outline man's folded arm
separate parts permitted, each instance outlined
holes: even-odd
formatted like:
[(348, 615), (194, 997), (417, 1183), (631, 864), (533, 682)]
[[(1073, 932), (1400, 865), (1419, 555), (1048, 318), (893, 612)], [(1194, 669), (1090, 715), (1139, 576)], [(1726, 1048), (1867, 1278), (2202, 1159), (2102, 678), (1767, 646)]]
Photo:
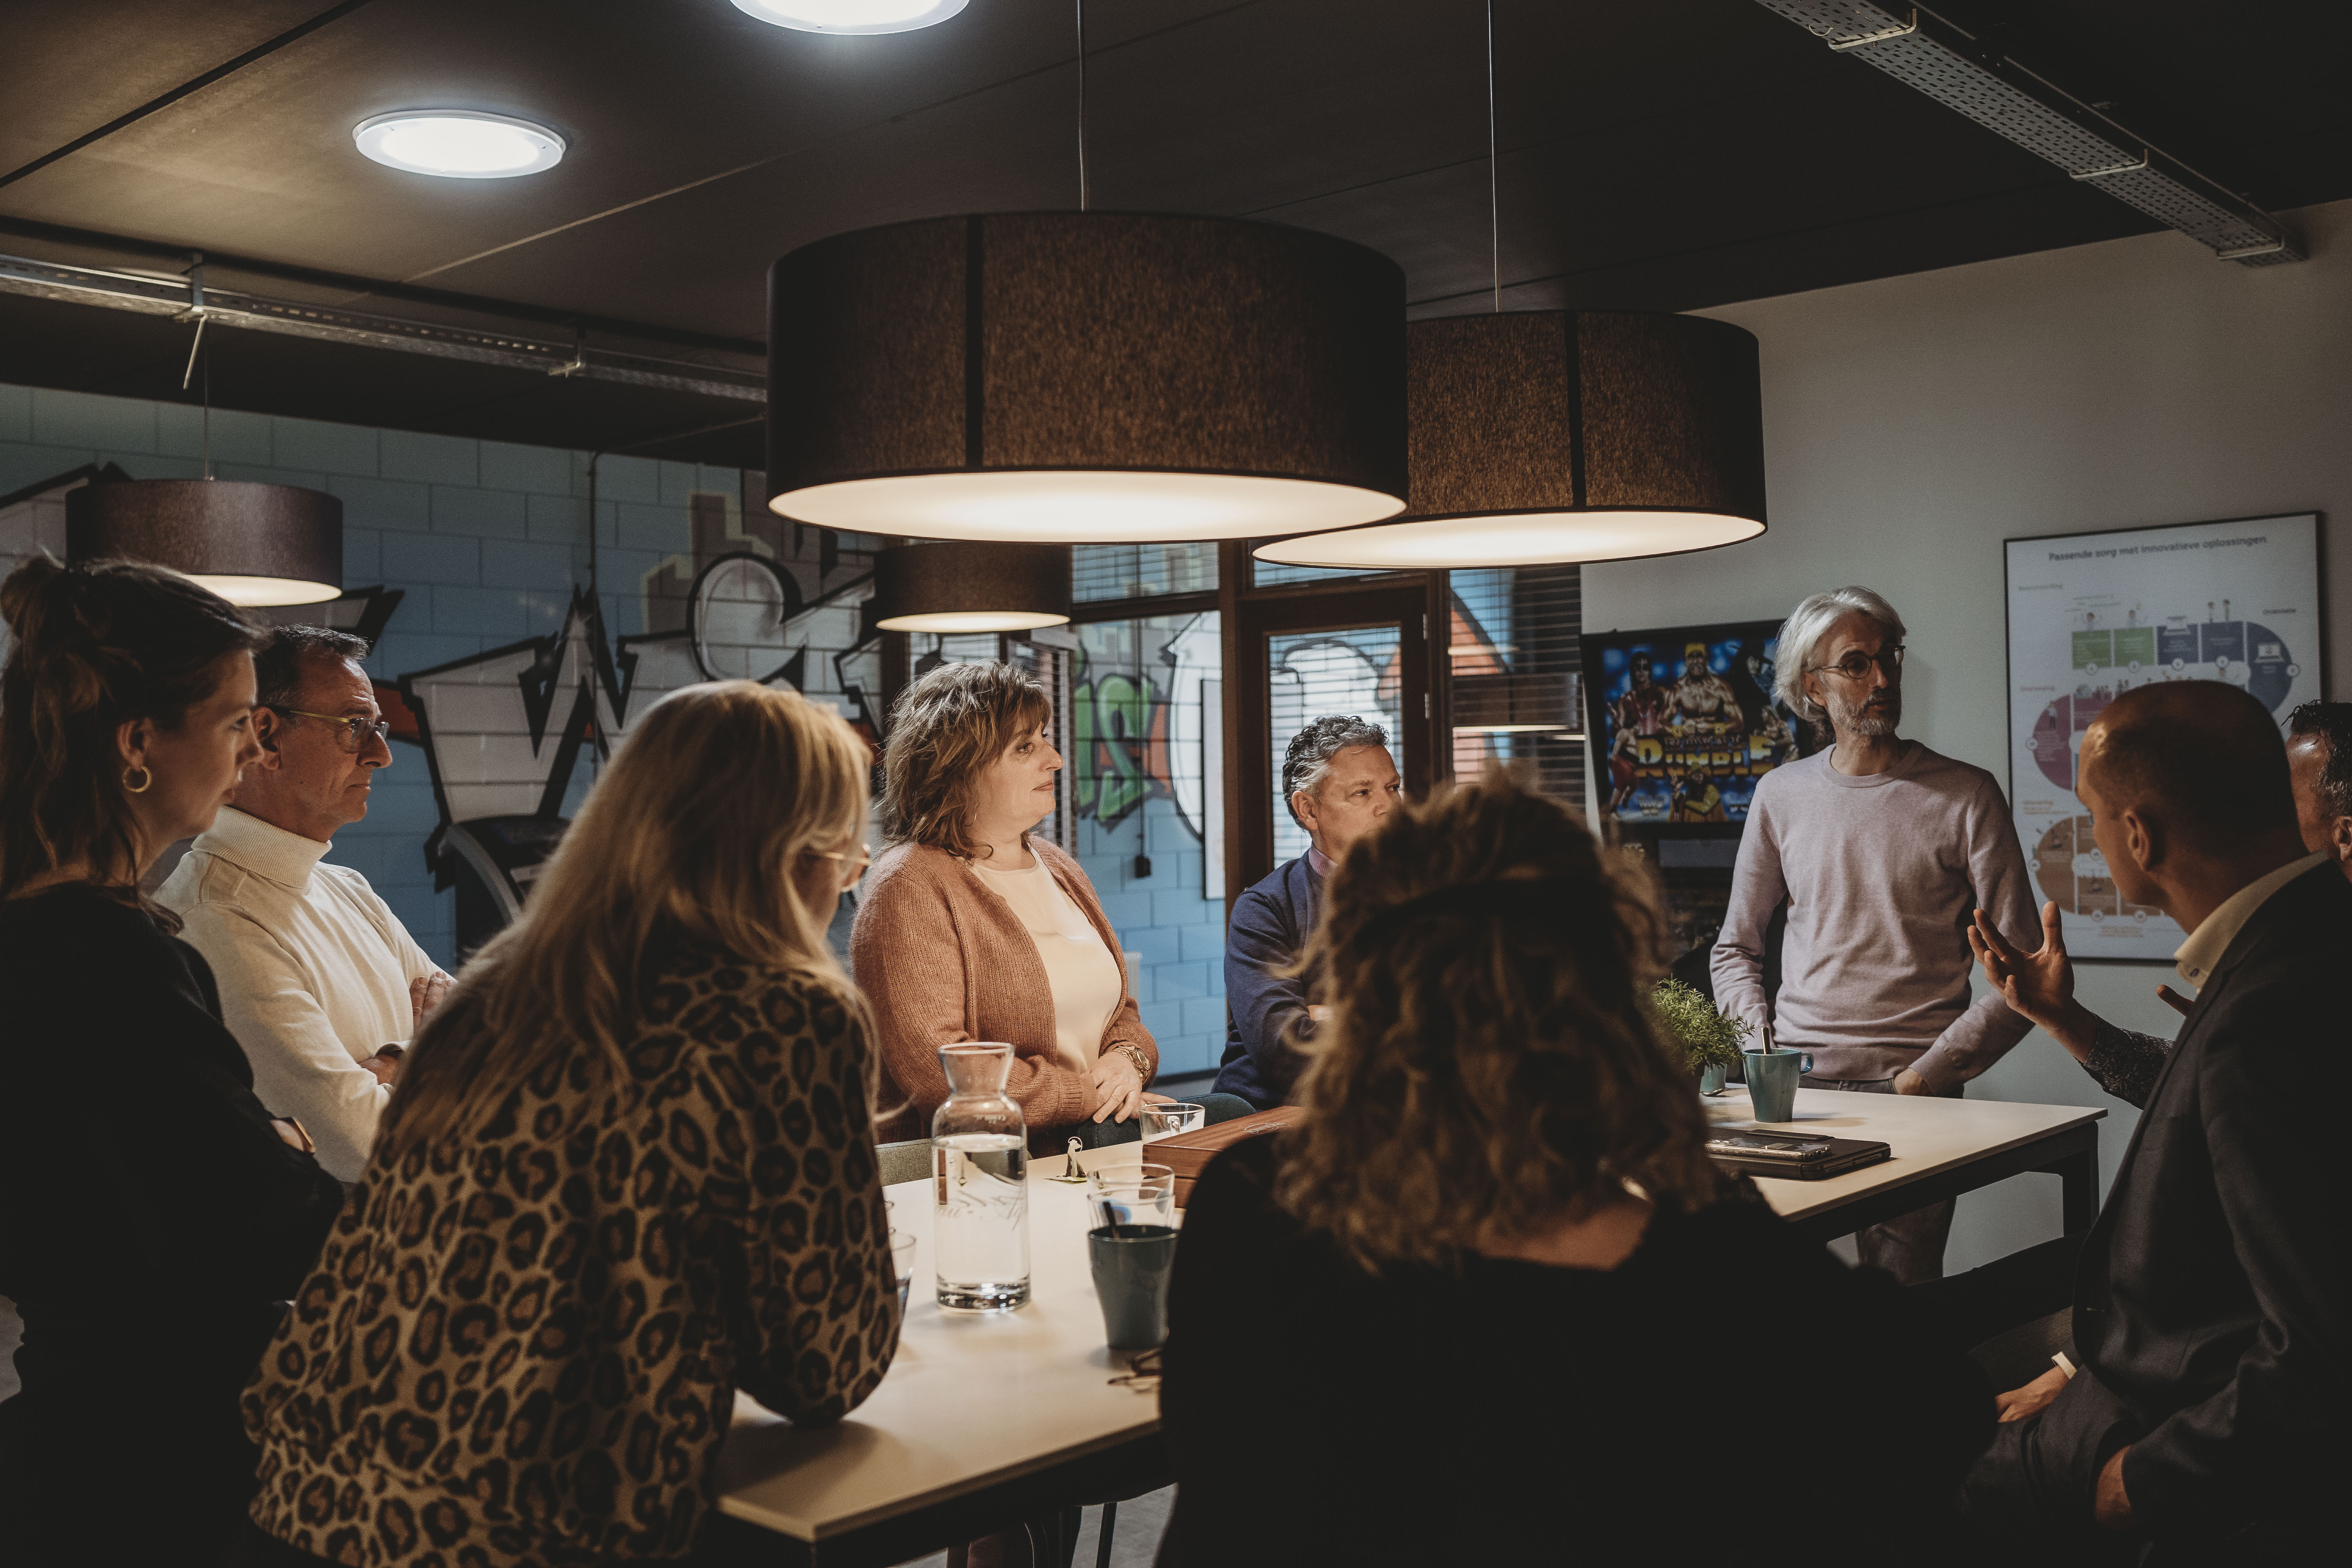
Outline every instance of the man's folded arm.
[(272, 1112), (298, 1118), (313, 1138), (320, 1164), (342, 1180), (355, 1180), (366, 1163), (390, 1089), (353, 1058), (336, 1034), (306, 974), (278, 940), (249, 916), (205, 904), (186, 912), (183, 933), (205, 957), (215, 973), (225, 1023), (245, 1049), (255, 1076), (256, 1093)]

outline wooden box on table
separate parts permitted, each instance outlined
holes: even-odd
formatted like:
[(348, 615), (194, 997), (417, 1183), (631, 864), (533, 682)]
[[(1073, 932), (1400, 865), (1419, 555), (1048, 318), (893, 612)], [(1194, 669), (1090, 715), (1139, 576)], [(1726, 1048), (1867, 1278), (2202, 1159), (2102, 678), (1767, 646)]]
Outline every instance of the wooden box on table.
[(1169, 1166), (1175, 1173), (1175, 1204), (1180, 1208), (1185, 1207), (1193, 1184), (1216, 1153), (1245, 1139), (1270, 1134), (1297, 1125), (1302, 1116), (1297, 1107), (1283, 1106), (1150, 1142), (1144, 1149), (1146, 1162)]

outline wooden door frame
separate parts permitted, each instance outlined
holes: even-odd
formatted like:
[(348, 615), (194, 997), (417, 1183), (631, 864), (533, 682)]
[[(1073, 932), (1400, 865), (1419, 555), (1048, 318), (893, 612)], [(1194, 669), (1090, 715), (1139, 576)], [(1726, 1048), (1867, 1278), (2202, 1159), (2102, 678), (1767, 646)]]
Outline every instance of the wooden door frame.
[(1258, 588), (1248, 586), (1252, 567), (1246, 542), (1231, 542), (1221, 547), (1219, 595), (1226, 698), (1223, 705), (1226, 880), (1228, 912), (1235, 897), (1274, 870), (1273, 792), (1276, 764), (1272, 752), (1267, 636), (1394, 622), (1400, 628), (1404, 788), (1415, 796), (1451, 776), (1451, 747), (1439, 742), (1448, 735), (1448, 683), (1442, 678), (1451, 631), (1445, 573), (1430, 572)]

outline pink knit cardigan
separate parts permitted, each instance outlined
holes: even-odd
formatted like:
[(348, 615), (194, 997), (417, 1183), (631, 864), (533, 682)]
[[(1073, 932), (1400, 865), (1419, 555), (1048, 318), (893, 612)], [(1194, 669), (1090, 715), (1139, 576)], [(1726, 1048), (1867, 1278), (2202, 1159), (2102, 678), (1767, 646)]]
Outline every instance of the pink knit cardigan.
[[(851, 939), (854, 977), (873, 1005), (882, 1065), (889, 1083), (884, 1104), (905, 1100), (909, 1108), (882, 1129), (887, 1139), (926, 1136), (931, 1114), (949, 1094), (936, 1052), (943, 1045), (966, 1040), (1004, 1041), (1016, 1048), (1007, 1092), (1022, 1108), (1032, 1132), (1073, 1126), (1093, 1111), (1092, 1079), (1060, 1061), (1051, 986), (1033, 936), (1006, 901), (987, 889), (963, 858), (929, 846), (901, 843), (877, 857), (862, 889)], [(1087, 876), (1066, 851), (1033, 837), (1030, 847), (1119, 960), (1121, 949)], [(1123, 996), (1103, 1030), (1102, 1047), (1122, 1042), (1139, 1047), (1157, 1074), (1158, 1050), (1131, 994)]]

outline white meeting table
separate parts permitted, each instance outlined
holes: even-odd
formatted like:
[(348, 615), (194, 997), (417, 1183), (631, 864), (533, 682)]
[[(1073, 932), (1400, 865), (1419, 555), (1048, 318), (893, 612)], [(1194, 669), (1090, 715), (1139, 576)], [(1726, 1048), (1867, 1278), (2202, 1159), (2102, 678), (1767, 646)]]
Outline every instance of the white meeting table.
[[(1128, 1359), (1108, 1351), (1087, 1257), (1084, 1188), (1053, 1181), (1066, 1164), (1058, 1156), (1030, 1163), (1033, 1300), (1015, 1312), (990, 1317), (942, 1312), (933, 1301), (932, 1208), (926, 1181), (888, 1187), (895, 1226), (918, 1237), (914, 1284), (898, 1354), (878, 1390), (837, 1426), (796, 1429), (740, 1394), (719, 1468), (720, 1510), (733, 1521), (723, 1562), (881, 1568), (1066, 1507), (1138, 1495), (1167, 1482), (1157, 1395), (1110, 1384)], [(1890, 1161), (1826, 1181), (1759, 1180), (1769, 1205), (1803, 1234), (1823, 1241), (2029, 1170), (2061, 1175), (2066, 1233), (2087, 1229), (2097, 1210), (2097, 1125), (2104, 1110), (1799, 1089), (1795, 1121), (1774, 1127), (1891, 1144)], [(1755, 1126), (1742, 1086), (1704, 1102), (1711, 1127)], [(1137, 1163), (1137, 1144), (1087, 1153), (1086, 1166)]]
[(1773, 1210), (1806, 1236), (1826, 1241), (2019, 1173), (2040, 1172), (2061, 1176), (2063, 1231), (2069, 1236), (2088, 1230), (2099, 1207), (2097, 1134), (2105, 1109), (1799, 1089), (1791, 1121), (1768, 1124), (1754, 1121), (1745, 1086), (1734, 1084), (1718, 1096), (1703, 1100), (1711, 1131), (1757, 1128), (1888, 1143), (1893, 1156), (1881, 1163), (1822, 1181), (1768, 1179), (1757, 1183)]
[[(1086, 1187), (1051, 1180), (1067, 1168), (1059, 1155), (1029, 1163), (1032, 1298), (1008, 1314), (945, 1312), (936, 1305), (930, 1183), (922, 1180), (887, 1187), (894, 1227), (917, 1237), (913, 1287), (897, 1354), (880, 1387), (835, 1427), (794, 1428), (739, 1393), (733, 1427), (720, 1458), (721, 1512), (774, 1533), (761, 1563), (898, 1563), (1063, 1505), (1138, 1495), (1166, 1484), (1156, 1392), (1111, 1385), (1130, 1358), (1108, 1350), (1087, 1258)], [(1082, 1155), (1084, 1168), (1140, 1163), (1142, 1144), (1126, 1144)]]

